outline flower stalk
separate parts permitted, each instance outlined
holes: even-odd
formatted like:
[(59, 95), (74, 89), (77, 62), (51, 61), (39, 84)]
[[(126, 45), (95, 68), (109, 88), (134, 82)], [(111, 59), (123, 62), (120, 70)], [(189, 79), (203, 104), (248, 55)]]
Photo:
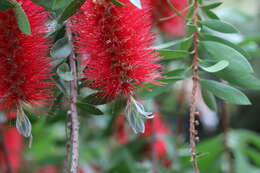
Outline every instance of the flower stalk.
[[(197, 166), (196, 149), (196, 143), (198, 140), (196, 126), (198, 123), (197, 119), (196, 121), (196, 116), (200, 115), (199, 114), (196, 109), (196, 96), (198, 92), (199, 79), (198, 66), (198, 57), (199, 59), (198, 47), (199, 35), (198, 30), (195, 30), (193, 33), (193, 43), (194, 49), (193, 54), (192, 75), (192, 80), (193, 84), (192, 89), (191, 103), (190, 110), (190, 138), (191, 156), (191, 160), (193, 169), (195, 173), (199, 173), (198, 164)], [(198, 16), (199, 4), (198, 0), (194, 0), (194, 5), (193, 22), (194, 26), (198, 27)]]

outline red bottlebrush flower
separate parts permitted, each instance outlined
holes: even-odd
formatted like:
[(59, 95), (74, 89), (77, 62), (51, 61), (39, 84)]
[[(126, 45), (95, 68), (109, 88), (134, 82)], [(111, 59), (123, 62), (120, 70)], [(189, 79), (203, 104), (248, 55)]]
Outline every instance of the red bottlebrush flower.
[[(6, 148), (2, 148), (3, 145), (0, 145), (0, 170), (2, 170), (5, 172), (7, 172), (7, 166), (6, 159), (3, 152), (8, 155), (7, 156), (9, 165), (13, 173), (18, 173), (22, 163), (22, 157), (23, 141), (22, 137), (15, 128), (10, 128), (6, 129), (2, 135), (3, 135), (3, 139), (1, 139), (5, 147)], [(4, 149), (5, 151), (2, 150)]]
[(115, 124), (115, 128), (114, 133), (116, 139), (119, 143), (119, 144), (123, 145), (126, 144), (129, 140), (128, 135), (125, 128), (125, 117), (120, 115), (116, 120)]
[(91, 81), (89, 87), (101, 90), (105, 97), (110, 97), (115, 98), (119, 95), (123, 95), (127, 97), (134, 95), (134, 88), (137, 86), (142, 86), (142, 82), (158, 83), (153, 80), (161, 75), (157, 71), (160, 67), (160, 65), (153, 63), (158, 59), (157, 54), (150, 49), (151, 44), (152, 45), (154, 36), (150, 31), (151, 27), (148, 18), (148, 11), (143, 9), (141, 10), (137, 8), (127, 0), (120, 1), (126, 5), (123, 7), (119, 7), (111, 3), (111, 0), (96, 0), (98, 1), (89, 0), (83, 5), (78, 13), (73, 17), (71, 26), (73, 33), (76, 33), (75, 42), (77, 53), (84, 54), (88, 56), (84, 62), (87, 67), (85, 70), (85, 78)]
[(50, 94), (49, 90), (51, 83), (45, 80), (50, 77), (49, 73), (50, 71), (49, 58), (45, 58), (48, 54), (48, 49), (47, 38), (43, 35), (46, 29), (45, 25), (48, 15), (42, 8), (36, 5), (29, 0), (20, 0), (22, 6), (28, 17), (31, 27), (32, 35), (26, 35), (21, 32), (18, 27), (13, 9), (5, 10), (7, 11), (0, 11), (0, 79), (1, 77), (0, 86), (0, 110), (8, 112), (9, 111), (17, 110), (21, 103), (25, 103), (33, 105), (40, 103), (45, 103), (50, 98)]
[(30, 36), (22, 33), (18, 27), (13, 9), (11, 9), (4, 11), (0, 11), (0, 79), (1, 77), (0, 86), (0, 110), (7, 112), (13, 111), (18, 113), (16, 124), (20, 133), (27, 137), (30, 136), (31, 126), (29, 121), (23, 111), (22, 106), (26, 104), (31, 106), (35, 106), (39, 104), (46, 103), (50, 98), (50, 90), (51, 82), (45, 80), (51, 77), (49, 73), (51, 69), (49, 62), (50, 59), (45, 57), (48, 55), (48, 47), (47, 38), (43, 35), (46, 29), (45, 22), (47, 21), (48, 15), (42, 8), (36, 5), (29, 0), (19, 0), (29, 20), (32, 33)]
[(152, 119), (148, 119), (145, 124), (145, 133), (141, 135), (144, 136), (148, 137), (152, 135), (152, 131), (154, 130), (154, 134), (157, 136), (169, 135), (168, 134), (170, 133), (170, 129), (168, 128), (166, 123), (161, 119), (159, 114), (158, 113), (154, 113), (154, 118)]
[[(157, 26), (164, 32), (169, 35), (177, 37), (182, 37), (185, 33), (185, 21), (181, 17), (176, 15), (176, 14), (166, 1), (168, 0), (148, 0), (148, 3), (151, 9), (152, 15), (153, 13), (152, 19)], [(185, 17), (187, 14), (187, 10), (185, 11), (180, 11), (182, 10), (188, 6), (188, 0), (170, 0), (171, 4)], [(164, 20), (159, 20), (162, 18), (168, 18)], [(170, 17), (173, 16), (175, 17)]]

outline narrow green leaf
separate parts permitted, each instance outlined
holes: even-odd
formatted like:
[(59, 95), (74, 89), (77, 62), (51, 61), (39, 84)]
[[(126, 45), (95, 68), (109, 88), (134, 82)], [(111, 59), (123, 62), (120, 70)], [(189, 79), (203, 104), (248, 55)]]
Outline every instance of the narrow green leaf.
[(166, 49), (162, 49), (160, 50), (159, 51), (159, 55), (163, 57), (165, 57), (160, 60), (165, 61), (170, 60), (183, 58), (188, 56), (190, 53), (188, 51), (182, 50), (172, 50)]
[(72, 50), (72, 49), (69, 43), (68, 44), (68, 40), (65, 36), (64, 38), (62, 38), (55, 42), (55, 43), (51, 49), (50, 51), (50, 55), (55, 58), (65, 58), (69, 56)]
[(75, 0), (71, 2), (65, 9), (61, 15), (58, 21), (58, 23), (61, 23), (66, 20), (74, 14), (76, 13), (79, 8), (83, 5), (86, 0)]
[(187, 41), (190, 40), (191, 40), (192, 36), (186, 38), (184, 38), (177, 40), (172, 41), (160, 44), (152, 47), (154, 49), (158, 49), (156, 50), (163, 49), (164, 49), (172, 47)]
[(211, 56), (210, 58), (212, 58), (218, 61), (225, 60), (229, 62), (229, 66), (226, 68), (228, 68), (239, 71), (248, 73), (252, 73), (253, 71), (253, 70), (250, 64), (244, 56), (234, 49), (224, 44), (218, 43), (220, 42), (208, 41), (203, 41), (199, 44), (202, 44), (206, 50)]
[(55, 1), (51, 0), (31, 0), (31, 1), (40, 6), (46, 9), (47, 10), (51, 11), (52, 10), (53, 2)]
[(0, 0), (0, 11), (9, 9), (15, 7), (9, 2), (7, 1), (9, 0)]
[(217, 112), (217, 105), (215, 97), (210, 91), (202, 87), (202, 96), (205, 103), (210, 109), (216, 112)]
[(251, 89), (256, 90), (260, 90), (260, 80), (258, 79), (253, 75), (252, 74), (239, 71), (227, 68), (223, 70), (216, 73), (214, 73), (214, 75), (227, 81), (232, 84), (240, 87), (243, 88)]
[(131, 3), (137, 7), (137, 8), (142, 9), (142, 7), (141, 0), (130, 0)]
[(206, 9), (202, 9), (203, 11), (210, 19), (219, 20), (219, 18), (215, 13), (210, 10)]
[(186, 68), (179, 68), (181, 69), (176, 69), (165, 73), (162, 75), (169, 77), (179, 76), (184, 74), (188, 69)]
[(219, 32), (226, 33), (238, 33), (238, 30), (232, 25), (228, 23), (218, 20), (213, 20), (214, 19), (210, 20), (207, 20), (202, 23), (209, 28)]
[(73, 80), (73, 76), (72, 73), (69, 68), (68, 64), (64, 63), (60, 65), (57, 69), (57, 73), (59, 77), (65, 81), (71, 81)]
[(27, 35), (31, 35), (31, 30), (29, 21), (22, 7), (20, 6), (22, 5), (19, 5), (15, 6), (14, 10), (16, 18), (17, 23), (19, 28), (23, 33)]
[(234, 104), (245, 105), (250, 105), (251, 103), (247, 97), (247, 96), (237, 89), (225, 84), (211, 80), (205, 80), (203, 78), (200, 82), (202, 86), (203, 87), (207, 89), (207, 90), (211, 92), (218, 97), (229, 102)]
[(221, 43), (226, 45), (234, 49), (240, 53), (248, 59), (250, 59), (251, 58), (249, 54), (243, 49), (239, 46), (229, 41), (219, 37), (208, 34), (205, 34), (201, 36), (201, 39), (207, 41), (213, 41)]
[(111, 2), (115, 5), (120, 7), (124, 7), (126, 5), (118, 0), (112, 0)]
[(229, 64), (229, 62), (225, 60), (222, 60), (213, 65), (209, 67), (206, 67), (202, 65), (198, 66), (201, 68), (205, 71), (212, 73), (214, 73), (222, 70), (226, 68)]
[(101, 110), (90, 104), (78, 102), (77, 105), (79, 108), (91, 114), (96, 115), (103, 115), (103, 112)]
[(202, 9), (213, 9), (218, 7), (223, 3), (221, 2), (217, 2), (210, 4), (201, 6)]
[(184, 78), (179, 76), (178, 77), (164, 78), (160, 79), (156, 79), (156, 81), (167, 83), (175, 82), (179, 80), (182, 80)]
[(99, 92), (97, 93), (95, 93), (90, 95), (86, 97), (82, 100), (81, 101), (81, 102), (94, 105), (102, 105), (107, 103), (111, 101), (112, 99), (113, 98), (109, 98), (105, 97), (103, 93)]
[(53, 0), (52, 9), (53, 10), (57, 10), (65, 7), (69, 5), (68, 4), (72, 2), (72, 0)]

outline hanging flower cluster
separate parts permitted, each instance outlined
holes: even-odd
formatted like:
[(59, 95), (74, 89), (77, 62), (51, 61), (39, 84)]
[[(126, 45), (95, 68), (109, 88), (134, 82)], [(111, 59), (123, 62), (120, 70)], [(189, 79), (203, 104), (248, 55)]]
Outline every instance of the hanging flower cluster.
[(98, 90), (104, 98), (110, 98), (115, 99), (119, 96), (125, 96), (128, 101), (127, 111), (126, 115), (131, 125), (136, 132), (144, 132), (144, 118), (151, 118), (151, 113), (145, 112), (143, 106), (134, 99), (136, 87), (144, 87), (143, 82), (158, 84), (160, 82), (153, 80), (160, 77), (159, 71), (160, 65), (154, 63), (158, 58), (158, 54), (150, 48), (153, 44), (154, 36), (150, 31), (151, 27), (149, 20), (149, 11), (144, 9), (138, 9), (127, 0), (121, 0), (126, 5), (122, 8), (115, 5), (109, 0), (98, 0), (94, 1), (90, 0), (85, 3), (77, 14), (71, 19), (71, 29), (75, 36), (75, 44), (77, 53), (88, 57), (83, 60), (83, 64), (86, 65), (84, 76), (87, 80), (88, 87)]
[(76, 33), (75, 41), (78, 53), (87, 55), (89, 57), (82, 63), (87, 66), (84, 76), (91, 82), (88, 85), (92, 88), (99, 89), (105, 96), (115, 98), (119, 95), (124, 95), (128, 98), (134, 95), (134, 88), (137, 86), (142, 86), (142, 82), (159, 83), (154, 81), (154, 79), (160, 76), (157, 72), (160, 66), (154, 63), (157, 59), (157, 54), (148, 48), (152, 45), (154, 36), (150, 33), (151, 26), (149, 22), (147, 22), (148, 16), (145, 10), (136, 9), (136, 7), (126, 0), (121, 2), (125, 3), (125, 7), (119, 7), (114, 5), (108, 0), (91, 1), (86, 2), (81, 9), (81, 11), (73, 17), (72, 29), (74, 33)]
[(30, 23), (32, 34), (30, 35), (26, 35), (21, 32), (18, 27), (13, 9), (11, 9), (4, 11), (0, 11), (0, 89), (0, 111), (9, 112), (13, 111), (17, 112), (17, 118), (16, 125), (20, 133), (27, 137), (31, 135), (31, 125), (23, 110), (23, 106), (26, 105), (35, 106), (39, 104), (46, 103), (50, 98), (50, 88), (52, 84), (48, 81), (45, 80), (51, 77), (49, 73), (51, 69), (49, 63), (49, 58), (45, 58), (48, 54), (48, 47), (47, 39), (44, 35), (44, 31), (48, 28), (44, 25), (48, 18), (48, 14), (40, 7), (34, 4), (29, 0), (20, 0), (21, 5), (26, 13)]

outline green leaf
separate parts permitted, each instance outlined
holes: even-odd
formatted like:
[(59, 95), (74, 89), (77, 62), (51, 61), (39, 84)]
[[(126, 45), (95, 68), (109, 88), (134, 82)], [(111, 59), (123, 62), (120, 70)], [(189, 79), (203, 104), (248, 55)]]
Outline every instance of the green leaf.
[(186, 38), (184, 38), (177, 40), (172, 41), (165, 43), (160, 44), (153, 47), (151, 48), (159, 50), (160, 49), (164, 49), (172, 47), (187, 41), (191, 40), (192, 36)]
[(65, 9), (61, 15), (58, 21), (58, 23), (61, 23), (66, 20), (74, 14), (76, 13), (79, 8), (83, 5), (86, 0), (75, 0), (71, 2)]
[(221, 43), (226, 45), (234, 49), (240, 53), (248, 59), (250, 59), (250, 55), (243, 49), (239, 46), (238, 46), (235, 44), (229, 41), (219, 37), (208, 34), (204, 34), (206, 35), (202, 35), (201, 38), (206, 41), (213, 41)]
[(205, 103), (210, 109), (216, 112), (217, 112), (217, 105), (215, 97), (210, 91), (202, 87), (202, 96)]
[(202, 44), (206, 50), (211, 56), (210, 58), (212, 58), (218, 61), (225, 60), (229, 62), (230, 63), (228, 67), (226, 67), (234, 70), (241, 71), (249, 73), (253, 72), (253, 70), (250, 64), (244, 56), (240, 53), (234, 49), (224, 44), (218, 43), (220, 42), (208, 41), (203, 41), (199, 44)]
[(213, 20), (214, 19), (210, 20), (207, 20), (202, 23), (209, 28), (219, 32), (226, 33), (238, 33), (238, 30), (232, 25), (228, 23), (218, 20)]
[(250, 105), (251, 103), (247, 97), (247, 96), (242, 93), (242, 92), (237, 89), (222, 83), (211, 80), (206, 80), (202, 79), (200, 82), (202, 86), (203, 87), (207, 89), (207, 90), (211, 92), (218, 97), (229, 102), (234, 104), (245, 105)]
[(188, 56), (189, 55), (191, 54), (187, 51), (183, 50), (172, 50), (166, 49), (162, 49), (160, 50), (159, 51), (159, 55), (163, 57), (165, 57), (160, 60), (165, 61), (166, 61), (170, 60), (183, 58)]
[(17, 23), (19, 28), (23, 33), (27, 35), (31, 35), (31, 30), (29, 21), (22, 7), (20, 6), (22, 5), (16, 5), (14, 9), (15, 14)]
[(185, 68), (179, 68), (181, 69), (177, 69), (164, 73), (163, 75), (168, 77), (172, 77), (177, 76), (184, 75), (184, 73), (189, 69)]
[(179, 76), (178, 77), (164, 78), (160, 79), (156, 79), (156, 81), (157, 81), (165, 83), (170, 83), (178, 81), (178, 80), (182, 80), (184, 78)]
[(51, 56), (55, 58), (64, 58), (68, 57), (71, 53), (72, 49), (69, 43), (67, 38), (65, 37), (63, 38), (62, 38), (55, 42), (55, 44), (53, 46), (50, 51)]
[(205, 14), (210, 18), (215, 20), (219, 20), (219, 18), (215, 13), (210, 10), (206, 9), (202, 9)]
[(91, 114), (96, 115), (103, 115), (103, 112), (101, 110), (90, 104), (78, 102), (77, 105), (79, 108)]
[(52, 9), (53, 4), (53, 0), (31, 0), (31, 1), (40, 6), (46, 9), (47, 10), (51, 11)]
[(0, 11), (9, 9), (15, 7), (9, 2), (7, 1), (9, 0), (0, 0)]
[(69, 5), (68, 4), (72, 2), (72, 0), (54, 0), (52, 6), (52, 10), (57, 10), (65, 7)]
[(239, 71), (227, 68), (225, 69), (213, 74), (220, 78), (225, 79), (223, 80), (227, 81), (232, 84), (240, 87), (243, 88), (251, 89), (256, 90), (260, 90), (260, 80), (258, 79), (253, 75), (252, 74)]
[(95, 93), (88, 96), (84, 98), (81, 102), (90, 104), (95, 105), (100, 105), (105, 104), (111, 101), (112, 99), (113, 98), (108, 98), (104, 96), (104, 94), (100, 92), (96, 93)]
[(64, 63), (60, 65), (57, 69), (57, 73), (59, 77), (65, 81), (71, 81), (73, 80), (73, 76), (71, 70), (70, 72), (68, 64)]
[(217, 2), (210, 4), (201, 6), (202, 9), (212, 9), (216, 8), (222, 4), (222, 2)]
[(200, 65), (200, 69), (201, 68), (205, 71), (212, 73), (214, 73), (222, 70), (226, 68), (229, 64), (229, 62), (225, 60), (222, 60), (213, 65), (209, 67), (205, 67), (202, 65)]
[(124, 7), (126, 5), (118, 0), (112, 0), (111, 2), (115, 5), (120, 7)]
[(130, 0), (131, 3), (137, 7), (137, 8), (142, 9), (142, 7), (141, 0)]

